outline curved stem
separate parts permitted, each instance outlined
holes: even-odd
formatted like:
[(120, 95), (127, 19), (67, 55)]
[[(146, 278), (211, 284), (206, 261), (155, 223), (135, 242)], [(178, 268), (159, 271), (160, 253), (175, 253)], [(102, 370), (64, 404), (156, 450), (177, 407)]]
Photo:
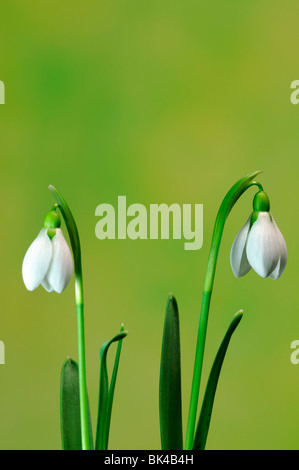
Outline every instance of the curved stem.
[(68, 231), (73, 253), (74, 260), (75, 282), (75, 298), (77, 318), (78, 359), (79, 377), (80, 410), (81, 426), (82, 450), (90, 450), (88, 416), (88, 404), (86, 380), (85, 353), (84, 324), (84, 310), (83, 287), (81, 255), (80, 240), (76, 224), (73, 216), (66, 202), (59, 192), (50, 184), (49, 189), (54, 195), (58, 202), (57, 206), (60, 210), (63, 216)]
[(223, 200), (217, 215), (214, 227), (206, 274), (204, 284), (202, 301), (198, 332), (192, 384), (185, 446), (186, 451), (192, 449), (193, 443), (199, 392), (203, 361), (206, 335), (208, 320), (209, 310), (214, 280), (218, 255), (225, 222), (232, 208), (243, 193), (253, 185), (257, 185), (261, 191), (262, 186), (253, 180), (262, 171), (257, 171), (241, 179), (232, 187)]

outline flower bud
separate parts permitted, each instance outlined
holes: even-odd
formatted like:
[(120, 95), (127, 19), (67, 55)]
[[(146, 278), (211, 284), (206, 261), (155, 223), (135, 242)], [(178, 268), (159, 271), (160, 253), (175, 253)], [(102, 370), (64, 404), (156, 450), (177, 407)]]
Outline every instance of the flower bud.
[(44, 227), (49, 229), (53, 229), (60, 228), (61, 224), (61, 219), (58, 213), (57, 212), (52, 210), (53, 211), (48, 212), (45, 217), (44, 220)]
[(268, 196), (264, 191), (260, 191), (254, 196), (253, 203), (253, 208), (254, 212), (269, 212), (270, 210), (270, 201)]
[(44, 228), (48, 229), (47, 232), (49, 238), (51, 239), (55, 236), (57, 227), (58, 228), (60, 228), (61, 224), (61, 219), (59, 215), (55, 210), (51, 210), (51, 211), (47, 213), (44, 219)]

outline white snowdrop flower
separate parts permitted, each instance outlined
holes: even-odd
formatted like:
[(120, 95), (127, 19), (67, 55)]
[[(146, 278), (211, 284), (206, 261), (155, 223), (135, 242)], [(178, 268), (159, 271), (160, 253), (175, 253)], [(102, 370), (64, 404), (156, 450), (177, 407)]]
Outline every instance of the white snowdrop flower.
[(241, 277), (248, 273), (251, 268), (263, 278), (269, 277), (273, 279), (278, 279), (284, 271), (287, 260), (287, 248), (284, 238), (276, 224), (272, 215), (269, 211), (270, 205), (268, 197), (264, 191), (260, 191), (255, 197), (253, 203), (254, 211), (250, 216), (245, 225), (241, 228), (234, 241), (231, 249), (230, 260), (233, 272), (236, 277)]
[(60, 228), (60, 217), (56, 212), (52, 211), (47, 214), (44, 222), (44, 226), (41, 230), (37, 237), (29, 247), (24, 258), (22, 268), (22, 274), (25, 286), (31, 292), (41, 284), (48, 292), (55, 291), (60, 294), (66, 287), (71, 277), (73, 269), (73, 259), (68, 245)]

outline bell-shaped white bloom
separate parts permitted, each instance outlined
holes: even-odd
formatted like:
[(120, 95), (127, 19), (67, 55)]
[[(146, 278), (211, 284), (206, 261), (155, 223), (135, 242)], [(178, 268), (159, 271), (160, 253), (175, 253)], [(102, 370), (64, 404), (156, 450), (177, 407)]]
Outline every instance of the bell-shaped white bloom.
[[(278, 279), (281, 275), (285, 268), (287, 260), (287, 250), (285, 240), (277, 226), (271, 213), (262, 211), (252, 214), (237, 235), (233, 243), (230, 255), (230, 260), (233, 272), (236, 277), (244, 276), (252, 268), (263, 278), (269, 277), (273, 279)], [(253, 224), (251, 218), (254, 217)]]
[(24, 258), (22, 268), (22, 274), (25, 285), (28, 290), (32, 291), (41, 285), (49, 292), (54, 291), (61, 293), (66, 287), (71, 277), (73, 269), (73, 259), (68, 245), (60, 228), (51, 229), (55, 236), (49, 237), (47, 228), (43, 228), (28, 249)]

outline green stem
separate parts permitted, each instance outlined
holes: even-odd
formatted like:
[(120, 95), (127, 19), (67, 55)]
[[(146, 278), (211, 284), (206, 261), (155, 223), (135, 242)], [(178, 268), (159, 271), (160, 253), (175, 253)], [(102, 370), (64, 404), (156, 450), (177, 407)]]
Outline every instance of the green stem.
[(202, 301), (195, 357), (193, 377), (189, 409), (185, 447), (186, 450), (191, 450), (193, 445), (194, 433), (196, 418), (201, 377), (208, 320), (209, 311), (212, 292), (220, 244), (224, 228), (225, 222), (232, 208), (243, 193), (253, 185), (257, 185), (261, 191), (262, 186), (259, 183), (252, 181), (261, 171), (257, 171), (241, 179), (232, 187), (223, 200), (217, 215), (214, 228), (205, 279), (204, 284)]
[(81, 253), (79, 234), (77, 228), (74, 218), (66, 202), (60, 193), (50, 184), (49, 189), (54, 195), (58, 202), (58, 206), (62, 214), (68, 231), (73, 253), (74, 260), (75, 282), (75, 298), (77, 318), (78, 359), (79, 377), (80, 410), (81, 426), (82, 450), (90, 450), (88, 415), (88, 404), (86, 380), (85, 353), (84, 324), (84, 312), (83, 289)]
[[(81, 426), (82, 448), (84, 450), (89, 450), (90, 448), (89, 436), (88, 415), (88, 400), (87, 396), (86, 373), (85, 361), (84, 318), (84, 307), (83, 303), (76, 302), (77, 322), (78, 357), (79, 379), (80, 408)], [(80, 297), (83, 292), (80, 292)]]

